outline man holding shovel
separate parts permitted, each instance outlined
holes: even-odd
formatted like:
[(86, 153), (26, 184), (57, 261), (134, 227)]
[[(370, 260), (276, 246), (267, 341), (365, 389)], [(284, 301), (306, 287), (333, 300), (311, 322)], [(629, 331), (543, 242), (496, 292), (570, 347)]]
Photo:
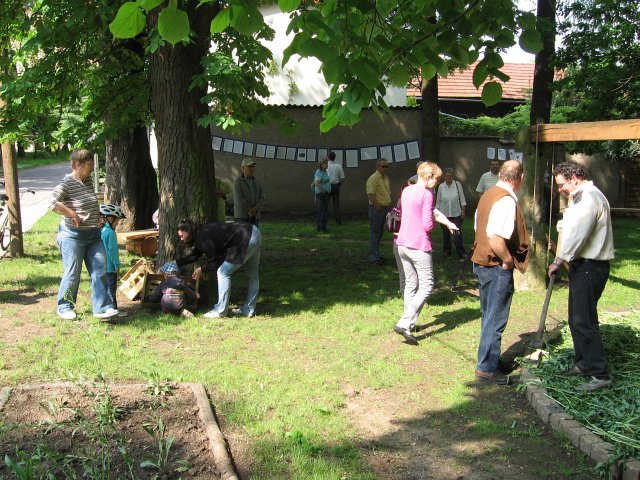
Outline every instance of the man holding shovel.
[(563, 262), (569, 262), (569, 280), (568, 321), (574, 345), (574, 354), (575, 366), (561, 374), (567, 376), (585, 376), (589, 380), (575, 388), (580, 391), (593, 391), (608, 387), (611, 383), (597, 315), (597, 303), (608, 279), (610, 270), (610, 260), (614, 258), (613, 234), (610, 213), (609, 203), (600, 190), (587, 180), (587, 171), (581, 166), (571, 161), (558, 164), (554, 171), (554, 180), (559, 192), (568, 196), (568, 204), (558, 228), (562, 235), (556, 258), (548, 267), (548, 273), (550, 277), (556, 274)]

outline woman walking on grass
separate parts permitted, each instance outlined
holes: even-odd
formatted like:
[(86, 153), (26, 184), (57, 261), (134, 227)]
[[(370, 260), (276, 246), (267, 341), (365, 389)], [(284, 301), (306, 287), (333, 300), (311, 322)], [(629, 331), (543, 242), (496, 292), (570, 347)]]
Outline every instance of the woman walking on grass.
[[(403, 314), (394, 328), (395, 332), (403, 336), (408, 344), (417, 345), (418, 341), (411, 333), (422, 309), (433, 289), (432, 247), (429, 233), (433, 230), (436, 221), (434, 217), (435, 202), (433, 190), (442, 176), (442, 172), (439, 166), (430, 162), (423, 162), (418, 169), (418, 180), (416, 184), (408, 186), (402, 191), (401, 199), (402, 211), (401, 224), (396, 241), (400, 258), (405, 275), (404, 302)], [(450, 230), (456, 231), (457, 227), (443, 215), (436, 211), (439, 222), (448, 226)]]

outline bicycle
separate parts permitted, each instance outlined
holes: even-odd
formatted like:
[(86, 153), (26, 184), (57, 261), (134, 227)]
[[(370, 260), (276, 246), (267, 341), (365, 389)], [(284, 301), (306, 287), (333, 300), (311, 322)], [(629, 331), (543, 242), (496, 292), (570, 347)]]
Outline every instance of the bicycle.
[[(9, 248), (11, 237), (11, 232), (9, 224), (9, 214), (7, 206), (7, 202), (9, 198), (6, 194), (2, 193), (0, 195), (0, 251), (4, 252)], [(35, 194), (35, 191), (29, 188), (19, 188), (20, 199), (24, 193), (30, 193)]]

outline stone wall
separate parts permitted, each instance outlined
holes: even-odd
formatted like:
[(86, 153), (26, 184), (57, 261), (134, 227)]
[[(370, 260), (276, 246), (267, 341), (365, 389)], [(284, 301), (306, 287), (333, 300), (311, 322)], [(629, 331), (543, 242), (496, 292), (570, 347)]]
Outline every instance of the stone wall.
[[(243, 136), (233, 135), (213, 128), (212, 133), (218, 144), (214, 149), (217, 177), (231, 183), (240, 175), (240, 164), (243, 158), (250, 156), (256, 161), (257, 167), (254, 175), (263, 182), (265, 194), (265, 212), (276, 214), (306, 214), (315, 212), (316, 208), (310, 186), (317, 166), (316, 162), (291, 159), (267, 158), (256, 155), (256, 144), (295, 148), (314, 149), (359, 149), (363, 147), (393, 146), (404, 142), (421, 141), (421, 110), (414, 108), (394, 108), (382, 119), (370, 110), (363, 111), (361, 121), (353, 127), (337, 127), (326, 133), (321, 133), (318, 126), (322, 119), (320, 107), (288, 107), (289, 113), (302, 127), (296, 135), (286, 136), (275, 126), (267, 128), (257, 128)], [(475, 188), (480, 176), (488, 170), (487, 148), (506, 150), (509, 159), (509, 150), (514, 149), (514, 142), (502, 141), (495, 137), (442, 137), (441, 142), (441, 166), (455, 168), (456, 179), (462, 183), (470, 211), (475, 208), (478, 198)], [(358, 159), (357, 166), (343, 166), (347, 178), (341, 190), (341, 203), (343, 212), (347, 214), (364, 214), (368, 208), (364, 182), (375, 170), (375, 159)], [(398, 198), (402, 183), (415, 173), (418, 157), (397, 162), (390, 158), (389, 174), (394, 201)], [(617, 198), (617, 176), (605, 166), (595, 169), (599, 177), (597, 183), (606, 185), (606, 191)], [(253, 155), (242, 154), (240, 142), (236, 151), (225, 151), (225, 140), (231, 146), (230, 140), (246, 142)], [(579, 157), (579, 161), (586, 163), (591, 169), (602, 162), (590, 157)]]

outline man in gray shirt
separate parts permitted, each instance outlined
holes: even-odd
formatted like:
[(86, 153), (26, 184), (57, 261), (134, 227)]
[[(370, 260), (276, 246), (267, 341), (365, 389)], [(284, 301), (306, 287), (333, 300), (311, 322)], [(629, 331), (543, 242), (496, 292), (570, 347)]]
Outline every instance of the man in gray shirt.
[(244, 158), (241, 165), (242, 174), (236, 181), (234, 185), (234, 218), (235, 222), (244, 223), (250, 223), (257, 226), (259, 223), (260, 213), (264, 200), (263, 188), (261, 182), (254, 177), (256, 162), (250, 158)]

